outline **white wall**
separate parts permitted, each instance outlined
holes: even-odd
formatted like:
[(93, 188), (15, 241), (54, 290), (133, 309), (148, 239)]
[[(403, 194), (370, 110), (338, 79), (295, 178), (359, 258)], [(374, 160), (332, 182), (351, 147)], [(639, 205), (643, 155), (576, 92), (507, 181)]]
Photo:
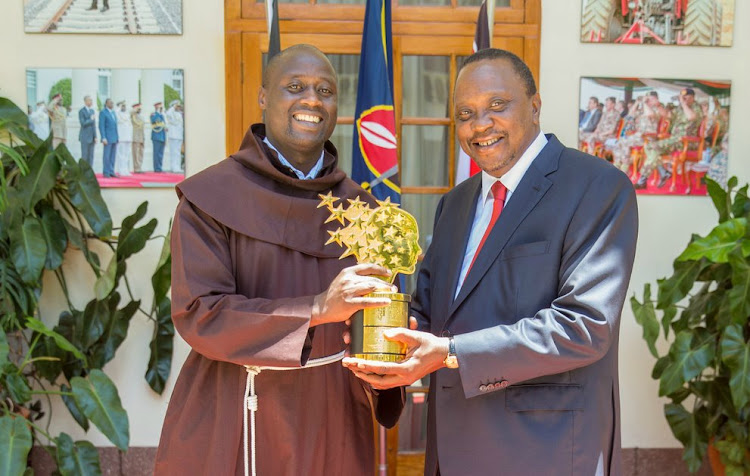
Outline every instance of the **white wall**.
[[(186, 134), (188, 175), (224, 158), (224, 87), (223, 4), (220, 0), (184, 1), (184, 6), (184, 36), (144, 37), (23, 34), (22, 1), (3, 1), (0, 17), (0, 38), (5, 47), (0, 72), (0, 95), (9, 97), (19, 104), (26, 104), (25, 67), (184, 68), (186, 99), (191, 105)], [(743, 182), (750, 179), (750, 163), (744, 160), (750, 150), (750, 135), (739, 132), (750, 124), (750, 29), (750, 9), (744, 1), (737, 1), (735, 22), (738, 26), (732, 48), (707, 48), (580, 44), (579, 38), (581, 0), (543, 0), (541, 63), (542, 125), (545, 132), (554, 132), (565, 144), (575, 144), (580, 76), (626, 76), (725, 79), (733, 80), (729, 171)], [(641, 293), (644, 282), (652, 282), (670, 272), (672, 260), (693, 232), (707, 233), (716, 218), (707, 197), (639, 196), (641, 224), (638, 250), (631, 291)], [(663, 418), (661, 402), (656, 399), (658, 385), (649, 378), (652, 360), (642, 340), (640, 327), (635, 323), (628, 305), (622, 320), (620, 373), (624, 447), (658, 447), (677, 446)], [(164, 398), (151, 392), (144, 380), (152, 328), (143, 318), (135, 317), (127, 339), (106, 371), (116, 380), (131, 421), (131, 444), (135, 446), (156, 446), (170, 390), (188, 349), (178, 337), (172, 376)], [(117, 224), (143, 200), (150, 201), (149, 215), (159, 219), (159, 230), (164, 233), (177, 201), (172, 189), (151, 190), (106, 190), (104, 194)], [(157, 244), (132, 260), (131, 275), (135, 294), (150, 299), (148, 278), (159, 252)], [(79, 306), (89, 298), (90, 282), (82, 282), (72, 292)], [(50, 304), (61, 297), (52, 295), (44, 302), (45, 319), (56, 320)], [(89, 436), (98, 446), (109, 443), (94, 430)], [(64, 425), (69, 433), (76, 425), (69, 420)], [(53, 290), (56, 284), (48, 279), (47, 288)], [(70, 268), (85, 270), (78, 262)], [(67, 412), (58, 407), (57, 417)]]

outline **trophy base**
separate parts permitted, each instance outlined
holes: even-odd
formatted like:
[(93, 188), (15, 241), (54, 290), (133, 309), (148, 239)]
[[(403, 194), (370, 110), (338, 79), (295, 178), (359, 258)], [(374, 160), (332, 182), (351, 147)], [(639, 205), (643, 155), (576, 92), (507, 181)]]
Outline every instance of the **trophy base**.
[(405, 355), (399, 354), (387, 354), (365, 353), (359, 353), (357, 354), (352, 354), (352, 357), (365, 360), (381, 362), (390, 362), (397, 363), (402, 361), (405, 357)]

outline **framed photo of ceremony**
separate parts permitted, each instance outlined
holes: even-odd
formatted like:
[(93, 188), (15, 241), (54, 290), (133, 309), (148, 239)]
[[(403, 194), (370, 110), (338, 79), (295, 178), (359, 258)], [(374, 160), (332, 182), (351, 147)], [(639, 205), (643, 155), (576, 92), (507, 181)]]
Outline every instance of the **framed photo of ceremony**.
[(722, 80), (585, 77), (581, 79), (578, 121), (578, 149), (611, 162), (629, 176), (637, 193), (669, 195), (707, 195), (705, 177), (711, 178), (726, 187), (729, 143), (731, 96), (731, 82)]
[(166, 35), (182, 35), (183, 0), (24, 0), (24, 31), (29, 33), (111, 34)]
[(101, 187), (135, 188), (154, 187), (171, 187), (185, 178), (185, 127), (184, 74), (182, 69), (136, 69), (30, 68), (26, 70), (27, 94), (27, 111), (32, 130), (42, 139), (52, 136), (53, 146), (64, 144), (75, 158), (87, 161), (93, 169)]
[(669, 1), (655, 0), (582, 0), (581, 19), (581, 41), (587, 43), (650, 44), (663, 45), (704, 46), (731, 46), (733, 39), (735, 0), (673, 0)]

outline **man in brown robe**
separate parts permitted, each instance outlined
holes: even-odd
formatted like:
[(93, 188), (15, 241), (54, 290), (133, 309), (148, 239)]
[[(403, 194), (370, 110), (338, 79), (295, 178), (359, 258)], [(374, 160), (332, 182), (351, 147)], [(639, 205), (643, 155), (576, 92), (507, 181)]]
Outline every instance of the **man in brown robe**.
[[(319, 206), (318, 194), (331, 193), (345, 201), (358, 196), (374, 204), (374, 200), (337, 168), (336, 148), (328, 141), (337, 121), (336, 74), (326, 56), (312, 46), (300, 45), (285, 50), (268, 63), (258, 101), (265, 114), (265, 124), (252, 125), (236, 154), (177, 185), (179, 201), (172, 232), (172, 316), (176, 329), (192, 349), (177, 380), (164, 423), (155, 466), (155, 475), (244, 475), (243, 410), (246, 375), (244, 365), (300, 368), (310, 359), (333, 355), (344, 349), (345, 320), (360, 308), (387, 305), (388, 300), (362, 297), (375, 289), (391, 288), (376, 276), (388, 273), (384, 268), (338, 259), (339, 247), (325, 246), (328, 210)], [(374, 467), (372, 411), (383, 425), (394, 426), (403, 406), (403, 389), (375, 392), (338, 364), (285, 371), (263, 370), (254, 381), (259, 399), (256, 420), (256, 465), (259, 476), (305, 475), (346, 476), (372, 474)]]

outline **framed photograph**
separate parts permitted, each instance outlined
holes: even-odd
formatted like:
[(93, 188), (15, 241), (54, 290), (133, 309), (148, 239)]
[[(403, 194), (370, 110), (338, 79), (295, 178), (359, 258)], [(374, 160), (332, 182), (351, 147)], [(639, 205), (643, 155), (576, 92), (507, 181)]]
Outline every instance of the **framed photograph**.
[(158, 187), (173, 186), (185, 178), (184, 117), (184, 77), (182, 69), (78, 69), (34, 68), (27, 70), (27, 107), (31, 126), (38, 136), (45, 139), (52, 135), (53, 145), (64, 143), (76, 159), (83, 158), (91, 165), (102, 187)]
[(595, 43), (650, 44), (704, 46), (732, 46), (735, 0), (582, 0), (581, 21), (581, 41)]
[(581, 81), (578, 123), (579, 135), (578, 146), (581, 150), (611, 162), (629, 176), (638, 194), (707, 195), (704, 177), (709, 177), (726, 186), (727, 170), (731, 82), (718, 80), (583, 77)]
[(26, 33), (64, 33), (178, 35), (182, 33), (182, 0), (24, 0), (24, 25)]

